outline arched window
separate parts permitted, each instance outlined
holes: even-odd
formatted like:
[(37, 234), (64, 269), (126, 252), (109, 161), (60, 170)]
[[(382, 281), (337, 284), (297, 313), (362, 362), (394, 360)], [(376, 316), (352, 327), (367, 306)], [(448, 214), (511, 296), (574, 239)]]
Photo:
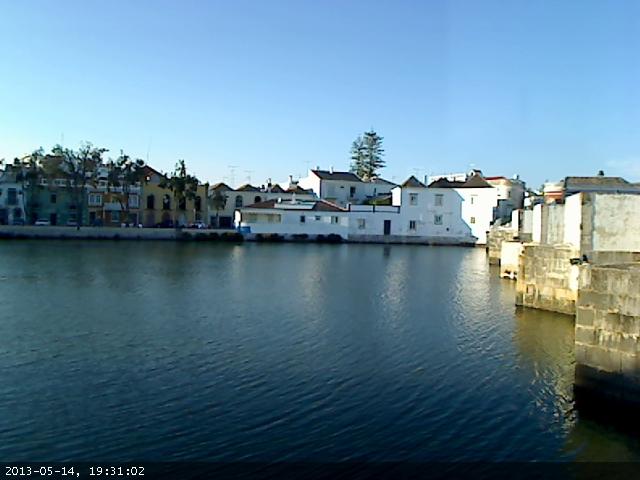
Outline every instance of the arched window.
[(256, 196), (254, 199), (254, 203), (258, 203), (262, 201), (261, 196)]
[(243, 206), (243, 198), (241, 195), (237, 195), (235, 198), (235, 207), (238, 208), (242, 208)]
[(163, 197), (163, 210), (171, 210), (171, 200), (169, 195), (167, 194), (166, 193)]
[(155, 196), (153, 195), (148, 195), (147, 197), (146, 204), (146, 208), (149, 209), (153, 210), (155, 207)]
[(201, 211), (201, 205), (202, 203), (200, 195), (195, 198), (194, 206), (196, 211)]

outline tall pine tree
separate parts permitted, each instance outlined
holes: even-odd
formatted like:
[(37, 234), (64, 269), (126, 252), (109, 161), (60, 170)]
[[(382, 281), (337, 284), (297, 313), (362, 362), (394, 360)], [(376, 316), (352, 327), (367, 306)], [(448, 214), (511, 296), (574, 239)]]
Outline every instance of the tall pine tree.
[(366, 180), (376, 177), (379, 170), (385, 167), (386, 163), (384, 159), (384, 149), (382, 148), (383, 138), (373, 130), (365, 132), (363, 136), (358, 136), (352, 144), (351, 151), (351, 171)]
[(353, 141), (350, 153), (351, 163), (351, 172), (352, 172), (359, 176), (362, 176), (366, 170), (365, 164), (366, 160), (364, 143), (362, 138), (363, 137), (359, 136)]

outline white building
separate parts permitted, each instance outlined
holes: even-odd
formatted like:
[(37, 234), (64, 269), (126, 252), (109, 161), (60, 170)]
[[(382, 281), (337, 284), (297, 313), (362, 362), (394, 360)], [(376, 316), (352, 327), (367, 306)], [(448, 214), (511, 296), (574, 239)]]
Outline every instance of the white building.
[(342, 207), (323, 200), (305, 201), (292, 200), (286, 201), (271, 200), (240, 209), (236, 213), (235, 226), (248, 234), (278, 234), (284, 236), (301, 235), (305, 234), (310, 236), (336, 234), (347, 240), (396, 243), (414, 243), (475, 244), (478, 239), (474, 237), (472, 229), (462, 218), (462, 198), (454, 189), (431, 189), (411, 176), (407, 181), (392, 189), (392, 205), (349, 205)]
[(25, 221), (25, 197), (22, 184), (17, 178), (20, 172), (18, 168), (9, 165), (2, 171), (0, 171), (0, 224), (23, 224)]
[(523, 208), (526, 187), (524, 183), (517, 175), (510, 179), (503, 176), (484, 177), (488, 184), (495, 188), (497, 191), (498, 206), (497, 208), (496, 217), (507, 220), (511, 217), (511, 212)]
[(320, 198), (344, 207), (348, 204), (360, 204), (372, 198), (385, 194), (389, 194), (396, 185), (393, 183), (378, 177), (370, 180), (365, 181), (352, 172), (344, 172), (334, 171), (332, 167), (329, 171), (317, 169), (309, 171), (307, 177), (300, 179), (299, 186), (305, 189), (310, 189)]
[(455, 196), (449, 200), (453, 203), (448, 207), (453, 218), (461, 222), (460, 228), (468, 227), (472, 236), (476, 238), (476, 243), (482, 245), (486, 244), (487, 233), (494, 220), (498, 205), (497, 190), (487, 183), (481, 175), (475, 174), (468, 177), (467, 181), (452, 181), (442, 178), (430, 184), (428, 188), (436, 193), (444, 196), (449, 192), (454, 192)]
[(334, 234), (346, 239), (348, 235), (349, 220), (347, 210), (323, 200), (303, 200), (305, 201), (270, 199), (235, 211), (235, 226), (244, 233), (265, 235), (276, 234), (284, 236), (303, 235), (317, 236)]
[[(290, 182), (286, 189), (277, 184), (272, 184), (270, 180), (264, 185), (260, 187), (256, 187), (249, 184), (234, 189), (224, 183), (219, 183), (212, 186), (209, 190), (210, 205), (209, 210), (210, 217), (209, 224), (223, 228), (233, 228), (234, 218), (234, 213), (237, 209), (241, 209), (257, 203), (275, 199), (289, 200), (293, 198), (300, 200), (315, 200), (317, 197), (313, 191), (303, 189), (290, 179)], [(216, 211), (215, 207), (216, 203), (213, 198), (217, 196), (221, 196), (225, 198), (224, 207)]]

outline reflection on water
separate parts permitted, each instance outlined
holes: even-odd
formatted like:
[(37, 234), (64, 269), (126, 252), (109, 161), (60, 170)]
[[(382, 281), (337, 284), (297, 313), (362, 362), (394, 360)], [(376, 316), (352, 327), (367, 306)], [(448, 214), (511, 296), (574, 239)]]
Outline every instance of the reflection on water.
[(573, 409), (573, 318), (514, 307), (514, 282), (504, 281), (491, 271), (481, 249), (410, 246), (274, 244), (234, 245), (108, 242), (4, 242), (0, 243), (0, 399), (0, 460), (185, 460), (482, 460), (639, 459), (640, 447), (632, 436), (581, 418)]

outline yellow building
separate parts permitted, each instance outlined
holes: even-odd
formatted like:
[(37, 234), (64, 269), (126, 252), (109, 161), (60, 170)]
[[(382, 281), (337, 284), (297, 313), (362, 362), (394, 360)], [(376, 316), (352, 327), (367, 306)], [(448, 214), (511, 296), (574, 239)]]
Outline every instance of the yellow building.
[(203, 184), (198, 185), (195, 199), (186, 199), (181, 202), (175, 196), (173, 191), (160, 185), (166, 181), (167, 177), (149, 166), (145, 166), (145, 181), (142, 186), (141, 206), (140, 210), (144, 227), (161, 227), (186, 226), (198, 222), (205, 222), (208, 217), (207, 210), (207, 186)]

